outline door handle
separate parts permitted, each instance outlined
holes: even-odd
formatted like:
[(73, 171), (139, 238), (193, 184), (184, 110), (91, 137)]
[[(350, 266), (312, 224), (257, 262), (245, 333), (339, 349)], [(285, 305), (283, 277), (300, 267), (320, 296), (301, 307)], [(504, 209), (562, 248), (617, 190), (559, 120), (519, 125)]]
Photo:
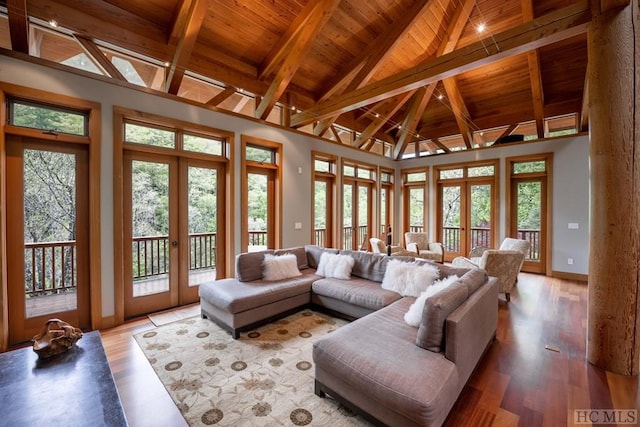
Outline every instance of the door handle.
[(176, 247), (178, 246), (178, 242), (176, 241), (172, 241), (171, 244), (172, 247)]

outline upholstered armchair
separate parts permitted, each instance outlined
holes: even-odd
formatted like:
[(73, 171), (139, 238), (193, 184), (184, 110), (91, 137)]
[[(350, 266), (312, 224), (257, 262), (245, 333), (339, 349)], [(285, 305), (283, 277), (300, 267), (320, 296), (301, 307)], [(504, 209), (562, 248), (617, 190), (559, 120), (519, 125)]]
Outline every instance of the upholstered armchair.
[[(511, 238), (505, 238), (502, 243), (499, 249), (502, 250), (518, 250), (524, 254), (523, 260), (520, 265), (518, 270), (521, 270), (524, 260), (529, 253), (530, 249), (530, 242), (526, 240)], [(490, 248), (476, 247), (471, 250), (469, 254), (469, 258), (472, 263), (477, 264), (480, 262), (480, 258), (484, 252)]]
[(469, 258), (461, 257), (456, 257), (452, 262), (453, 266), (467, 268), (480, 268), (485, 270), (488, 275), (498, 278), (499, 292), (505, 293), (506, 300), (510, 302), (510, 292), (516, 282), (517, 277), (524, 258), (524, 253), (518, 250), (501, 250), (489, 249), (484, 251), (480, 257), (474, 258), (478, 261), (472, 262)]
[[(391, 247), (391, 256), (408, 256), (418, 258), (430, 259), (429, 257), (421, 255), (415, 252), (409, 251), (399, 246), (393, 245)], [(370, 238), (369, 240), (373, 253), (387, 255), (387, 247), (385, 243), (381, 239), (375, 238)]]
[(422, 258), (430, 259), (439, 263), (444, 263), (444, 253), (445, 255), (444, 247), (441, 243), (433, 242), (428, 242), (428, 233), (414, 232), (405, 232), (404, 236), (405, 238), (405, 246), (408, 251), (416, 253)]

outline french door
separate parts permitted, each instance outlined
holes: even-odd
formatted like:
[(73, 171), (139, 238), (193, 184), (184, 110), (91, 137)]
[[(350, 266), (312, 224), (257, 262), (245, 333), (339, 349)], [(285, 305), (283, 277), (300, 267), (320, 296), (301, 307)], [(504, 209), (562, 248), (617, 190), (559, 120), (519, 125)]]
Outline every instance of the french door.
[(369, 244), (368, 240), (371, 236), (372, 200), (373, 185), (367, 182), (345, 179), (343, 185), (343, 249), (355, 250), (368, 248)]
[(493, 192), (494, 180), (490, 178), (438, 183), (438, 233), (445, 248), (445, 260), (450, 261), (457, 256), (468, 256), (470, 250), (478, 246), (494, 248), (494, 199)]
[(123, 168), (124, 174), (124, 193), (125, 227), (124, 231), (125, 317), (157, 311), (198, 301), (198, 285), (216, 278), (216, 260), (222, 259), (222, 245), (217, 244), (225, 240), (219, 232), (218, 225), (223, 202), (222, 167), (205, 161), (154, 154), (125, 151)]
[(88, 169), (88, 149), (85, 145), (44, 141), (30, 138), (7, 135), (7, 224), (7, 254), (9, 310), (9, 343), (18, 343), (31, 339), (42, 327), (48, 318), (59, 318), (77, 327), (90, 328), (89, 266)]
[(254, 252), (268, 249), (272, 249), (276, 247), (275, 225), (276, 185), (276, 169), (268, 166), (259, 167), (247, 166), (247, 175), (246, 179), (247, 183), (247, 233), (244, 237), (247, 243), (246, 248), (247, 252)]
[(546, 269), (546, 196), (546, 176), (538, 177), (521, 177), (513, 176), (511, 180), (511, 207), (510, 236), (529, 241), (531, 246), (529, 252), (525, 257), (525, 261), (522, 267), (522, 271), (537, 273), (545, 273)]

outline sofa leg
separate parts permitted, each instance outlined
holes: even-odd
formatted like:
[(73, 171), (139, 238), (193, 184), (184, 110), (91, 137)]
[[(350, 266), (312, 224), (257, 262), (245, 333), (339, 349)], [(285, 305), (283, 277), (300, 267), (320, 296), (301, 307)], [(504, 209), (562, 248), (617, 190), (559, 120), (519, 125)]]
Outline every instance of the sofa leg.
[(505, 293), (506, 301), (509, 302), (510, 302), (510, 293), (506, 292), (508, 293)]
[(314, 380), (314, 392), (317, 396), (321, 398), (325, 398), (326, 396), (325, 392), (323, 391), (320, 383), (316, 380)]
[(240, 333), (238, 329), (233, 329), (232, 328), (231, 335), (233, 339), (238, 339), (240, 337)]

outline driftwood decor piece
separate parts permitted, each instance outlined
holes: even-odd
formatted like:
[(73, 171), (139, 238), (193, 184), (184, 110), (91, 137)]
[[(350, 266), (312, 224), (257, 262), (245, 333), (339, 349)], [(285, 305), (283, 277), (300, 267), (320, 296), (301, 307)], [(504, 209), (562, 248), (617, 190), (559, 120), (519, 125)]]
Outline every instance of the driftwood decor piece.
[(40, 333), (33, 337), (33, 350), (38, 354), (39, 358), (48, 358), (67, 351), (82, 337), (82, 331), (59, 319), (54, 318), (47, 321)]

